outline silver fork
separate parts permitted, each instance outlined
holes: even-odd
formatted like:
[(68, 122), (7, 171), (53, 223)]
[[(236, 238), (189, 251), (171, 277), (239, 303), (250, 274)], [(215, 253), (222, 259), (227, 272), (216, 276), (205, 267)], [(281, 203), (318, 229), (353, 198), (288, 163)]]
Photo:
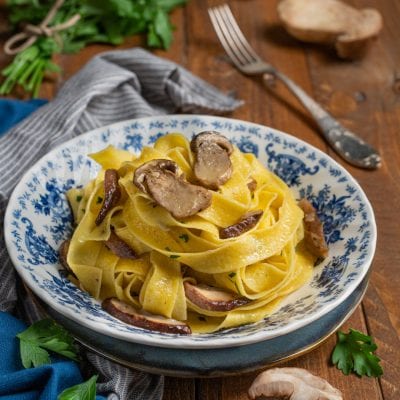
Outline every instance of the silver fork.
[(349, 163), (355, 166), (368, 169), (373, 169), (378, 168), (381, 164), (381, 158), (376, 150), (359, 137), (345, 128), (331, 115), (326, 111), (301, 88), (285, 75), (270, 64), (262, 60), (256, 53), (245, 38), (238, 25), (228, 5), (224, 5), (213, 7), (208, 9), (212, 24), (223, 47), (233, 63), (243, 73), (249, 75), (262, 75), (265, 82), (271, 75), (281, 80), (292, 92), (309, 112), (313, 117), (320, 128), (322, 135), (338, 154)]

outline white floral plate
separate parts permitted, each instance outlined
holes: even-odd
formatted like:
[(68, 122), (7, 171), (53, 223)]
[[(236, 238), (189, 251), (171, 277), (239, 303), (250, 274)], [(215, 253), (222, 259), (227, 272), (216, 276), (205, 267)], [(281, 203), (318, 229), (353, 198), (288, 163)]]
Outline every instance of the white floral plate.
[[(350, 174), (327, 155), (299, 139), (271, 128), (243, 121), (211, 116), (179, 115), (171, 115), (126, 121), (94, 130), (69, 141), (51, 151), (34, 165), (24, 176), (13, 192), (6, 212), (4, 228), (7, 248), (17, 271), (28, 286), (45, 302), (60, 313), (82, 325), (100, 333), (128, 341), (162, 347), (197, 348), (230, 347), (263, 341), (289, 333), (318, 319), (343, 302), (356, 288), (368, 272), (374, 254), (376, 242), (376, 227), (372, 208), (363, 191)], [(146, 145), (152, 145), (158, 137), (170, 132), (180, 132), (188, 137), (205, 130), (216, 130), (224, 134), (244, 152), (252, 152), (268, 167), (285, 181), (293, 190), (297, 198), (306, 197), (312, 202), (324, 224), (324, 232), (330, 251), (330, 257), (314, 269), (312, 281), (286, 298), (272, 315), (262, 321), (210, 334), (183, 336), (154, 332), (131, 326), (121, 322), (102, 310), (100, 303), (76, 287), (66, 279), (58, 260), (58, 248), (61, 242), (72, 235), (72, 228), (70, 210), (64, 194), (69, 188), (84, 184), (96, 175), (99, 166), (86, 156), (111, 144), (137, 153)]]

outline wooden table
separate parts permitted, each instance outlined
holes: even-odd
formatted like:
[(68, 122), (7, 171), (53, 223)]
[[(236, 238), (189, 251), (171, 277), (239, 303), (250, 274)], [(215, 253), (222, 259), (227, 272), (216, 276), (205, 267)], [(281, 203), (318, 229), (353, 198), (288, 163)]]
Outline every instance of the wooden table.
[[(396, 400), (400, 398), (400, 318), (398, 294), (400, 290), (400, 250), (400, 233), (398, 208), (400, 204), (400, 57), (399, 45), (400, 31), (400, 3), (396, 0), (346, 0), (357, 7), (372, 6), (380, 10), (384, 19), (384, 30), (364, 59), (348, 63), (337, 59), (332, 51), (313, 45), (304, 45), (289, 37), (278, 23), (276, 10), (277, 0), (238, 0), (229, 2), (244, 32), (257, 51), (291, 77), (344, 124), (378, 149), (383, 157), (383, 165), (378, 171), (367, 171), (355, 168), (338, 158), (317, 133), (315, 125), (290, 93), (280, 84), (267, 88), (258, 80), (245, 77), (230, 65), (213, 31), (207, 13), (207, 6), (216, 4), (202, 0), (190, 0), (187, 8), (175, 10), (172, 17), (176, 27), (174, 43), (168, 51), (156, 51), (155, 53), (181, 64), (194, 73), (225, 91), (232, 91), (247, 103), (232, 113), (231, 117), (268, 125), (295, 135), (329, 154), (347, 169), (357, 180), (365, 191), (374, 208), (378, 227), (378, 240), (369, 287), (362, 303), (344, 325), (342, 329), (355, 328), (374, 336), (378, 347), (378, 352), (385, 374), (379, 379), (345, 376), (328, 362), (336, 340), (334, 334), (316, 349), (283, 365), (306, 368), (323, 377), (343, 392), (345, 399), (375, 399)], [(164, 399), (213, 400), (234, 400), (247, 399), (247, 391), (257, 372), (240, 376), (208, 379), (190, 379), (166, 378)], [(61, 84), (95, 54), (112, 47), (98, 45), (88, 48), (76, 55), (57, 57), (65, 72), (57, 81), (44, 83), (41, 97), (52, 98)], [(143, 38), (131, 38), (121, 48), (144, 44)], [(0, 65), (4, 65), (8, 59), (1, 54)], [(0, 34), (5, 38), (4, 20)]]

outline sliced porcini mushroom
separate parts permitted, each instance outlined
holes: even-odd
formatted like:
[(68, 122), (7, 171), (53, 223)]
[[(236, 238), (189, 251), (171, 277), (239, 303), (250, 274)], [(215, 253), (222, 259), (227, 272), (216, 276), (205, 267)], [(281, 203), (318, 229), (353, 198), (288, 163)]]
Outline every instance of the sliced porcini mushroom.
[(211, 204), (212, 196), (210, 192), (203, 187), (191, 184), (184, 179), (184, 175), (180, 172), (177, 164), (171, 160), (163, 159), (156, 159), (148, 162), (137, 168), (134, 174), (134, 184), (142, 191), (147, 194), (158, 204), (170, 212), (174, 217), (179, 219), (188, 217), (196, 214), (207, 207)]
[(68, 253), (70, 244), (70, 240), (66, 240), (62, 242), (59, 248), (59, 260), (64, 269), (70, 274), (74, 276), (75, 276), (74, 272), (73, 272), (68, 263), (67, 260)]
[(112, 230), (111, 231), (109, 239), (104, 242), (107, 248), (111, 250), (114, 254), (121, 258), (130, 259), (137, 259), (137, 255), (135, 251), (123, 240)]
[(246, 213), (242, 218), (238, 222), (234, 224), (224, 228), (220, 228), (219, 235), (220, 239), (224, 239), (231, 238), (239, 236), (253, 228), (258, 222), (263, 214), (263, 210), (257, 210)]
[(195, 161), (193, 169), (195, 176), (202, 186), (215, 190), (229, 180), (232, 174), (232, 164), (230, 158), (230, 156), (233, 151), (233, 146), (226, 137), (215, 131), (207, 131), (198, 134), (192, 138), (190, 145), (195, 157)]
[(102, 303), (102, 308), (116, 318), (126, 323), (145, 329), (167, 333), (179, 334), (186, 335), (191, 334), (191, 330), (189, 326), (183, 322), (173, 319), (165, 318), (161, 316), (153, 315), (136, 310), (134, 307), (116, 298), (107, 298)]
[(304, 238), (307, 249), (320, 260), (325, 259), (328, 255), (328, 247), (324, 237), (323, 226), (319, 218), (315, 209), (311, 203), (307, 200), (303, 198), (298, 203), (299, 207), (303, 210), (304, 214)]
[(279, 18), (282, 24), (289, 34), (302, 41), (314, 43), (328, 44), (333, 44), (339, 57), (350, 59), (355, 59), (364, 55), (372, 42), (378, 35), (382, 29), (383, 25), (383, 20), (382, 16), (378, 10), (373, 8), (356, 8), (346, 2), (338, 0), (282, 0), (279, 4), (277, 8)]
[(250, 300), (231, 292), (203, 284), (195, 285), (188, 281), (184, 281), (184, 286), (186, 298), (199, 307), (206, 310), (215, 311), (229, 311), (233, 309), (244, 305), (250, 302)]
[(257, 187), (257, 181), (252, 177), (251, 176), (248, 182), (247, 181), (247, 186), (250, 192), (253, 193), (254, 193)]
[(286, 368), (275, 368), (265, 371), (257, 376), (250, 387), (248, 392), (250, 399), (270, 399), (301, 400), (305, 399), (310, 400), (343, 400), (342, 392), (332, 386), (324, 379), (314, 375), (305, 369), (290, 367)]
[(119, 177), (118, 172), (114, 169), (107, 169), (105, 172), (104, 183), (104, 187), (105, 197), (98, 215), (95, 221), (96, 225), (100, 225), (106, 216), (109, 211), (117, 204), (121, 196), (121, 191), (118, 183)]

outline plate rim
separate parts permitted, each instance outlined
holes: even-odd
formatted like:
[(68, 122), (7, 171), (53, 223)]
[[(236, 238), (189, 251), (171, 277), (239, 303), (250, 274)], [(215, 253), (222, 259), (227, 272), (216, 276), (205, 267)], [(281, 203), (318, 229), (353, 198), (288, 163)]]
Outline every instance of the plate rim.
[[(210, 369), (209, 363), (202, 362), (200, 368), (195, 372), (186, 370), (185, 365), (178, 366), (174, 364), (174, 369), (163, 367), (157, 367), (149, 363), (151, 360), (140, 363), (134, 360), (131, 362), (108, 352), (95, 347), (82, 338), (82, 333), (71, 331), (74, 338), (84, 347), (100, 356), (124, 366), (130, 368), (138, 369), (147, 373), (160, 374), (172, 377), (187, 378), (211, 378), (231, 376), (257, 371), (267, 367), (269, 368), (302, 356), (312, 351), (321, 345), (331, 337), (352, 315), (363, 300), (370, 284), (370, 270), (368, 273), (349, 297), (341, 305), (343, 307), (356, 290), (360, 290), (360, 294), (357, 297), (351, 304), (347, 305), (345, 310), (326, 332), (311, 343), (297, 349), (295, 351), (285, 355), (277, 355), (274, 360), (270, 361), (261, 354), (258, 365), (246, 365), (243, 369), (243, 364), (237, 369), (228, 368), (224, 370), (220, 369)], [(59, 313), (46, 304), (36, 298), (33, 293), (33, 299), (38, 306), (46, 315), (50, 315), (56, 322), (64, 326), (65, 320), (70, 321), (72, 320), (62, 315), (60, 319), (57, 320)], [(178, 360), (185, 356), (193, 360), (193, 350), (196, 355), (210, 351), (224, 352), (228, 348), (206, 349), (186, 349), (170, 348), (171, 351), (180, 353)], [(301, 328), (302, 331), (309, 329), (312, 325), (325, 318), (337, 310), (333, 309), (322, 317)], [(243, 344), (243, 348), (248, 349), (254, 345), (259, 346), (275, 338), (255, 343)], [(156, 346), (147, 345), (145, 350), (149, 347), (151, 352), (157, 352), (157, 361), (160, 357), (160, 348)], [(287, 333), (286, 337), (295, 334), (295, 331)], [(84, 328), (90, 331), (94, 330), (90, 328)]]
[(169, 114), (167, 115), (153, 116), (130, 119), (99, 127), (77, 136), (57, 145), (38, 159), (22, 176), (14, 188), (8, 202), (4, 219), (4, 235), (7, 250), (15, 270), (31, 290), (45, 302), (64, 315), (89, 328), (93, 322), (89, 322), (79, 317), (72, 311), (57, 303), (49, 303), (45, 292), (41, 289), (36, 287), (30, 279), (26, 279), (27, 273), (23, 268), (17, 267), (18, 261), (11, 239), (10, 231), (12, 217), (11, 208), (18, 194), (18, 189), (26, 184), (27, 179), (46, 159), (51, 158), (59, 151), (72, 145), (81, 140), (85, 140), (91, 136), (95, 136), (108, 129), (116, 129), (135, 122), (144, 122), (153, 120), (190, 119), (211, 119), (244, 124), (270, 131), (289, 140), (296, 141), (313, 151), (343, 172), (362, 197), (362, 201), (366, 206), (372, 218), (370, 228), (372, 235), (367, 257), (364, 261), (362, 273), (358, 275), (357, 279), (351, 282), (351, 287), (344, 294), (305, 319), (288, 324), (277, 332), (270, 333), (267, 339), (259, 337), (265, 335), (265, 331), (258, 331), (241, 339), (225, 337), (210, 339), (212, 343), (203, 341), (199, 342), (190, 341), (190, 336), (179, 336), (175, 342), (165, 342), (165, 335), (153, 342), (154, 338), (146, 341), (146, 335), (138, 335), (134, 333), (118, 332), (107, 326), (103, 326), (103, 332), (107, 335), (137, 343), (170, 348), (176, 347), (193, 348), (212, 348), (238, 346), (269, 339), (289, 333), (318, 319), (347, 299), (370, 270), (376, 249), (377, 235), (376, 221), (372, 205), (359, 183), (345, 168), (323, 151), (295, 136), (269, 126), (253, 122), (232, 118), (219, 116), (195, 114)]

